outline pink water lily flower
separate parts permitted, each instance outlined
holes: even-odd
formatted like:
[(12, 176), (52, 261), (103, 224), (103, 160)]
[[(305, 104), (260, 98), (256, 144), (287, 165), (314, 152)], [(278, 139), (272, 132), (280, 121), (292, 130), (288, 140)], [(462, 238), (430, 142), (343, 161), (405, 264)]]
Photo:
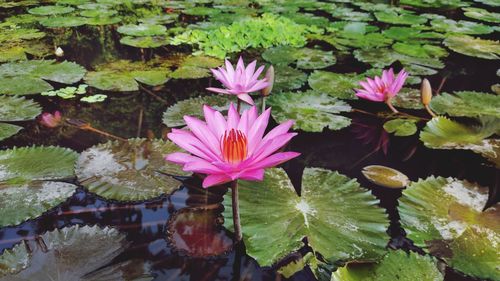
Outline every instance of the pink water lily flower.
[(398, 94), (409, 74), (402, 69), (395, 78), (393, 70), (391, 67), (389, 70), (383, 70), (381, 77), (375, 75), (374, 79), (367, 78), (367, 80), (359, 82), (363, 89), (356, 89), (356, 96), (373, 101), (380, 102), (386, 102)]
[(270, 108), (259, 116), (255, 105), (240, 115), (231, 103), (228, 113), (227, 119), (219, 112), (205, 105), (203, 109), (206, 122), (190, 116), (185, 116), (184, 119), (190, 130), (174, 129), (168, 135), (169, 139), (191, 154), (177, 152), (167, 155), (165, 159), (172, 162), (183, 165), (183, 170), (207, 175), (203, 182), (204, 188), (225, 183), (238, 179), (249, 180), (262, 180), (264, 176), (264, 169), (278, 165), (300, 155), (295, 152), (276, 152), (289, 142), (297, 134), (288, 132), (294, 122), (290, 120), (279, 125), (264, 136), (270, 115)]
[(40, 121), (39, 121), (42, 125), (50, 128), (54, 128), (60, 125), (60, 124), (62, 120), (62, 116), (60, 112), (59, 111), (55, 111), (53, 114), (49, 113), (43, 113), (40, 118)]
[(209, 87), (207, 90), (224, 94), (236, 95), (240, 99), (251, 105), (254, 105), (253, 98), (248, 94), (266, 88), (269, 84), (266, 78), (262, 79), (257, 79), (264, 69), (264, 66), (260, 66), (255, 72), (256, 65), (256, 61), (251, 62), (246, 68), (242, 58), (240, 57), (236, 66), (236, 70), (228, 60), (225, 60), (225, 69), (221, 67), (217, 69), (211, 69), (212, 72), (216, 79), (224, 85), (225, 89)]

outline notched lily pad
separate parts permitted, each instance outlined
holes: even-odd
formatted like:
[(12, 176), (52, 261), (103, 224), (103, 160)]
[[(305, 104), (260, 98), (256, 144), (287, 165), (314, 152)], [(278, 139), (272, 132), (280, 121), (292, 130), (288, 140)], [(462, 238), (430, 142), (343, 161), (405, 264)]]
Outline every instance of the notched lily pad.
[(447, 93), (443, 93), (433, 98), (430, 105), (435, 112), (441, 114), (447, 114), (451, 116), (464, 116), (469, 117), (490, 116), (500, 118), (500, 96), (486, 93), (469, 91), (464, 91), (460, 92), (457, 92), (453, 95)]
[(291, 119), (295, 121), (294, 128), (311, 132), (321, 132), (325, 128), (332, 130), (338, 130), (346, 127), (351, 124), (351, 119), (337, 114), (343, 112), (348, 112), (352, 109), (348, 104), (324, 93), (320, 93), (315, 91), (309, 91), (305, 92), (289, 92), (274, 94), (268, 97), (267, 102), (272, 108), (272, 115), (279, 123)]
[(354, 73), (350, 74), (346, 74), (336, 73), (324, 71), (314, 71), (309, 77), (308, 82), (311, 88), (316, 91), (329, 94), (331, 96), (343, 99), (356, 99), (354, 93), (354, 89), (360, 87), (358, 82), (362, 79), (358, 75)]
[(24, 128), (16, 125), (4, 123), (0, 123), (0, 141), (1, 141), (10, 137), (16, 134)]
[(442, 43), (455, 52), (469, 56), (481, 58), (486, 59), (490, 59), (495, 60), (500, 59), (500, 45), (499, 41), (490, 40), (478, 38), (473, 37), (465, 35), (453, 35), (447, 37)]
[(131, 139), (126, 142), (115, 141), (97, 145), (82, 152), (76, 166), (76, 172), (79, 182), (91, 191), (105, 198), (123, 201), (134, 201), (150, 199), (161, 195), (170, 193), (179, 187), (181, 183), (170, 176), (160, 174), (164, 173), (174, 175), (188, 175), (179, 166), (165, 161), (163, 156), (180, 150), (174, 143), (157, 140), (151, 141), (143, 139)]
[(0, 108), (0, 121), (24, 121), (33, 119), (41, 113), (41, 107), (35, 102), (31, 100), (26, 99), (22, 97), (8, 96), (0, 96), (0, 104), (2, 105)]
[(389, 188), (393, 188), (397, 189), (406, 187), (410, 182), (409, 178), (404, 174), (397, 170), (388, 167), (377, 165), (371, 165), (363, 168), (362, 173), (368, 180), (377, 185)]
[(450, 266), (459, 271), (477, 278), (498, 280), (498, 261), (500, 257), (500, 235), (498, 231), (500, 227), (500, 209), (499, 203), (483, 211), (488, 198), (488, 189), (472, 183), (451, 178), (432, 177), (413, 183), (404, 191), (398, 208), (401, 218), (401, 222), (409, 237), (417, 246), (421, 247), (430, 253), (444, 260)]
[(383, 128), (389, 133), (394, 133), (395, 136), (409, 136), (414, 135), (417, 131), (416, 120), (410, 119), (404, 119), (398, 118), (400, 119), (395, 119), (388, 121), (384, 123)]

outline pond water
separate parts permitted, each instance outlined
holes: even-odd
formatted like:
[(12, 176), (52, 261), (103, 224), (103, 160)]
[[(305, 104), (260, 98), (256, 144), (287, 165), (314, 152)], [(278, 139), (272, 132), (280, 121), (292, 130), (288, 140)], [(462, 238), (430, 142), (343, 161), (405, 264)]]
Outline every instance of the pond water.
[[(5, 113), (0, 109), (0, 192), (0, 217), (0, 280), (329, 280), (332, 271), (348, 262), (375, 264), (387, 253), (400, 249), (428, 258), (420, 263), (403, 261), (401, 268), (385, 271), (381, 264), (373, 280), (416, 280), (398, 271), (415, 272), (414, 278), (425, 280), (500, 280), (498, 246), (500, 235), (498, 200), (500, 144), (497, 139), (500, 113), (498, 61), (500, 57), (498, 1), (433, 1), (405, 0), (396, 5), (382, 1), (233, 1), (216, 0), (180, 1), (119, 1), (107, 0), (9, 1), (0, 1), (0, 100)], [(200, 114), (202, 102), (216, 104), (216, 109), (227, 110), (227, 97), (196, 101), (197, 97), (211, 95), (205, 88), (221, 86), (208, 70), (222, 64), (225, 57), (234, 62), (240, 57), (275, 67), (275, 89), (266, 101), (274, 112), (268, 130), (287, 119), (297, 119), (297, 135), (284, 148), (302, 155), (281, 165), (298, 195), (305, 197), (303, 187), (314, 188), (314, 181), (306, 177), (312, 167), (335, 171), (362, 185), (354, 197), (351, 189), (337, 193), (338, 199), (328, 211), (329, 228), (318, 222), (318, 234), (312, 230), (296, 243), (286, 231), (279, 237), (272, 220), (253, 221), (244, 208), (254, 206), (243, 191), (242, 208), (243, 234), (252, 232), (253, 238), (233, 247), (233, 229), (224, 222), (228, 186), (201, 188), (202, 180), (164, 163), (161, 155), (175, 151), (166, 137), (173, 127), (183, 127), (182, 114)], [(395, 106), (407, 115), (393, 115), (385, 104), (354, 98), (354, 90), (365, 77), (373, 77), (389, 67), (407, 69), (410, 75)], [(353, 229), (345, 237), (363, 235), (376, 239), (385, 234), (385, 250), (371, 244), (356, 257), (354, 252), (326, 254), (323, 243), (339, 240), (335, 219), (349, 217), (354, 213)], [(407, 189), (381, 187), (364, 177), (363, 168), (372, 164), (395, 168), (414, 182)], [(420, 104), (420, 79), (427, 78), (439, 94), (430, 105), (441, 117), (432, 118)], [(387, 132), (384, 126), (389, 119), (411, 120), (416, 132), (403, 137)], [(371, 215), (362, 211), (368, 199), (388, 216), (387, 220), (356, 223), (356, 219)], [(67, 123), (51, 129), (42, 125), (37, 114), (60, 111)], [(355, 264), (349, 274), (334, 276), (332, 280), (369, 280), (357, 275)], [(275, 207), (255, 204), (257, 215), (283, 207), (279, 201)], [(46, 146), (66, 147), (72, 151), (53, 151), (39, 152)], [(266, 183), (271, 187), (280, 179), (274, 169)], [(336, 174), (326, 188), (335, 190), (341, 180)], [(446, 193), (425, 190), (419, 179)], [(421, 230), (412, 219), (435, 225)], [(435, 132), (434, 142), (422, 138), (423, 132)], [(319, 209), (303, 212), (306, 226), (308, 214), (314, 218)], [(437, 184), (431, 176), (447, 178), (448, 184)], [(245, 184), (256, 191), (267, 188), (252, 182)], [(2, 124), (22, 127), (11, 133)], [(25, 152), (16, 152), (15, 147), (33, 147)], [(88, 85), (81, 93), (75, 92), (82, 83)], [(435, 217), (423, 215), (429, 207)], [(297, 261), (307, 263), (301, 266), (289, 267)], [(408, 192), (421, 189), (421, 197)], [(58, 46), (65, 54), (53, 54)], [(293, 251), (271, 252), (292, 247)], [(283, 213), (285, 223), (293, 221)], [(47, 93), (66, 88), (67, 92)], [(346, 110), (331, 109), (344, 106)]]

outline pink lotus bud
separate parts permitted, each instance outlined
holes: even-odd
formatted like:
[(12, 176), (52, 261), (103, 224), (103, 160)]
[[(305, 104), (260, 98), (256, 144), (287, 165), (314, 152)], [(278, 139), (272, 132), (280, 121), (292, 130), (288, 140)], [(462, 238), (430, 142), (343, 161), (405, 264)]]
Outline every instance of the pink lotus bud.
[(275, 77), (274, 71), (274, 67), (271, 65), (267, 70), (265, 76), (266, 82), (268, 82), (268, 86), (260, 91), (263, 96), (268, 96), (271, 92), (272, 91)]
[(62, 116), (60, 112), (59, 111), (55, 111), (54, 114), (48, 113), (43, 113), (40, 118), (40, 124), (47, 127), (52, 128), (58, 127), (61, 124), (62, 120)]

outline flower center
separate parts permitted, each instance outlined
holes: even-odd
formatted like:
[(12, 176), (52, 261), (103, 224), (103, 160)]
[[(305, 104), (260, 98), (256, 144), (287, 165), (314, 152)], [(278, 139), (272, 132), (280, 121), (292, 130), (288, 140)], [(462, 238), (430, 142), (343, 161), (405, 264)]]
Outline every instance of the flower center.
[(245, 135), (239, 130), (233, 129), (226, 131), (222, 137), (221, 144), (221, 150), (224, 161), (232, 164), (236, 164), (240, 162), (246, 158), (247, 154), (247, 139)]

